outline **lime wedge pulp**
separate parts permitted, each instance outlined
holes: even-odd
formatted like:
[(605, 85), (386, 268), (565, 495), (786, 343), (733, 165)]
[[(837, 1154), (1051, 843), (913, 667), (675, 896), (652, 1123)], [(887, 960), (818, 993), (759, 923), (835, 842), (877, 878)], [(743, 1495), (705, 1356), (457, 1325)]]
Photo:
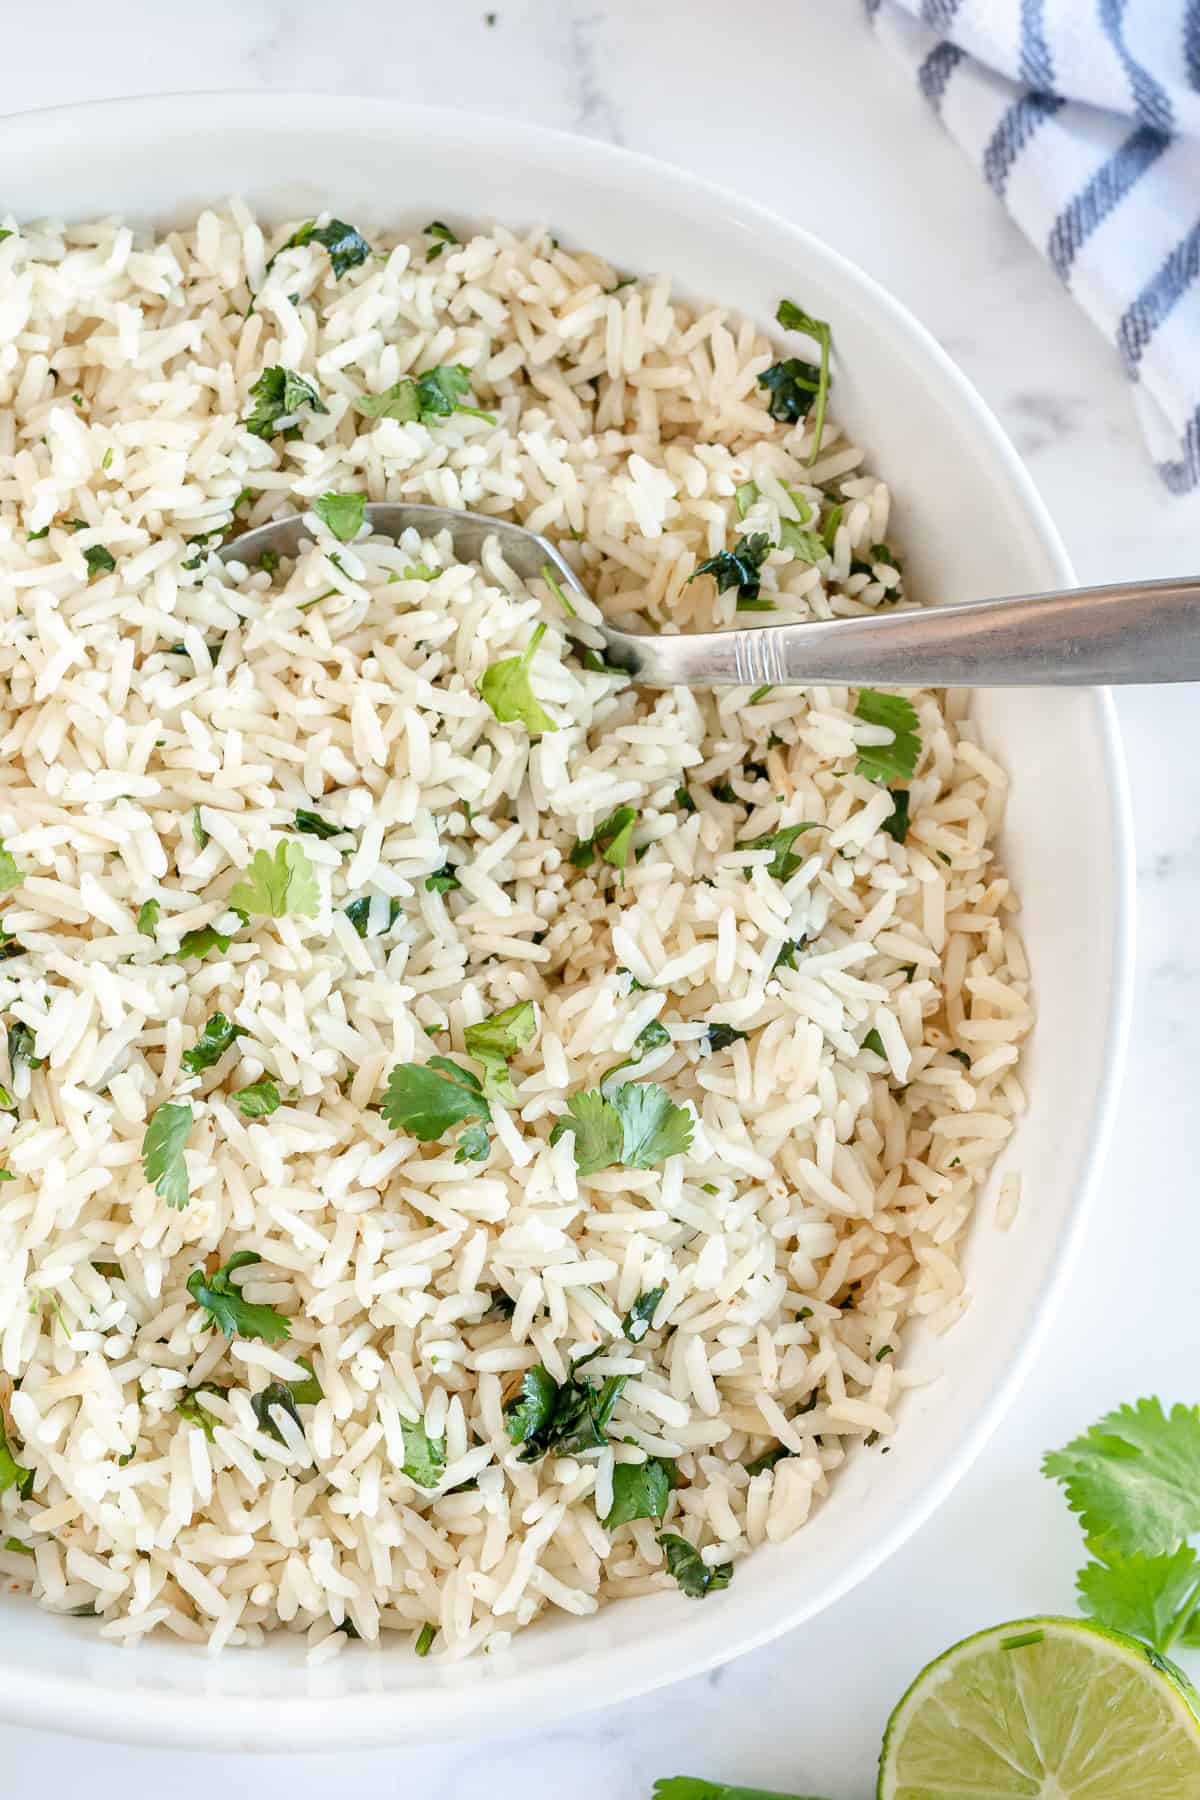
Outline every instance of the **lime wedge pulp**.
[(1037, 1618), (994, 1627), (954, 1646), (919, 1674), (889, 1720), (881, 1758), (877, 1800), (1200, 1800), (1200, 1700), (1184, 1675), (1159, 1655), (1133, 1639), (1077, 1618)]

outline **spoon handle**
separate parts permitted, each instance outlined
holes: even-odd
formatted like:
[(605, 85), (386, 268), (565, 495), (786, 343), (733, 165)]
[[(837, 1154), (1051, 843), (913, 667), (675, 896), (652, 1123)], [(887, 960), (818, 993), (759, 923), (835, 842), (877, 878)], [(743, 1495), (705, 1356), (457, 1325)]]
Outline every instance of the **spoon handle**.
[(1200, 577), (1093, 587), (916, 610), (888, 611), (846, 619), (670, 636), (645, 636), (608, 629), (606, 658), (651, 686), (874, 684), (886, 687), (960, 686), (983, 687), (1187, 682), (1200, 680)]

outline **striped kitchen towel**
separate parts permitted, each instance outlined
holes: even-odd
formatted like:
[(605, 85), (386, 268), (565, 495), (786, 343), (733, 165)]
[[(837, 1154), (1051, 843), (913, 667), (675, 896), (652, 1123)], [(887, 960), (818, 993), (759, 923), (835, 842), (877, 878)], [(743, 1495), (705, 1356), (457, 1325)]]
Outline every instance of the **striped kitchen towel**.
[(1155, 464), (1168, 489), (1180, 495), (1200, 487), (1200, 0), (865, 0), (880, 32), (912, 69), (923, 95), (1081, 305), (1114, 344), (1129, 376)]

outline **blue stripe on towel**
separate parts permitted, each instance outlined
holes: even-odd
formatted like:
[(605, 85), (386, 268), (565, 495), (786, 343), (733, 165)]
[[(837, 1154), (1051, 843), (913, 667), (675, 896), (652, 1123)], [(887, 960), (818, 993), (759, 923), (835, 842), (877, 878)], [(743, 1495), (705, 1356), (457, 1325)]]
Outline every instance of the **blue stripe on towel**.
[(1163, 134), (1143, 126), (1135, 130), (1105, 162), (1059, 214), (1047, 240), (1047, 255), (1063, 282), (1068, 282), (1075, 258), (1086, 240), (1165, 150), (1169, 141)]
[(1026, 93), (1008, 109), (997, 126), (984, 152), (982, 164), (984, 175), (998, 196), (1003, 197), (1008, 178), (1014, 163), (1041, 123), (1057, 113), (1064, 104), (1060, 97), (1038, 93)]
[(1048, 90), (1053, 87), (1054, 73), (1053, 61), (1044, 29), (1044, 0), (1021, 0), (1021, 24), (1020, 71), (1022, 79), (1032, 87)]
[(1200, 221), (1198, 221), (1170, 253), (1155, 275), (1126, 310), (1117, 331), (1117, 344), (1129, 376), (1136, 379), (1141, 358), (1153, 335), (1187, 291), (1200, 271)]
[(1186, 0), (1186, 8), (1183, 26), (1183, 47), (1188, 79), (1192, 87), (1200, 90), (1200, 0)]
[(961, 0), (921, 0), (921, 17), (923, 22), (932, 29), (942, 34), (948, 33), (952, 27), (961, 4)]
[(1126, 72), (1138, 116), (1144, 123), (1159, 131), (1170, 132), (1174, 126), (1173, 110), (1166, 90), (1130, 53), (1124, 39), (1124, 16), (1126, 0), (1099, 0), (1098, 10), (1100, 22), (1118, 55)]
[(940, 113), (947, 85), (953, 72), (965, 60), (965, 53), (957, 46), (948, 42), (941, 42), (923, 61), (918, 72), (918, 80), (921, 92), (936, 112)]
[(1178, 459), (1156, 463), (1157, 472), (1170, 492), (1178, 496), (1186, 494), (1200, 486), (1200, 407), (1190, 420), (1182, 442), (1182, 456)]

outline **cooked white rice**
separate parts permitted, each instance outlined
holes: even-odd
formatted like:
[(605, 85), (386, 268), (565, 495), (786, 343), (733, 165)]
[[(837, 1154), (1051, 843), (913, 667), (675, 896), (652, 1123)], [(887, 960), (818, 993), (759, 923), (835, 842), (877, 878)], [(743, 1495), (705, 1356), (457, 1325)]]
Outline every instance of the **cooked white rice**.
[[(889, 739), (857, 718), (851, 692), (644, 692), (580, 665), (549, 590), (528, 591), (494, 554), (461, 567), (445, 541), (340, 545), (313, 520), (313, 545), (276, 576), (222, 568), (193, 540), (306, 508), (328, 490), (513, 516), (559, 540), (606, 615), (700, 626), (733, 620), (736, 594), (690, 578), (701, 559), (810, 505), (831, 546), (815, 565), (775, 550), (762, 575), (778, 619), (854, 612), (901, 596), (898, 569), (871, 551), (888, 538), (889, 492), (830, 423), (813, 467), (811, 426), (773, 423), (757, 378), (779, 353), (751, 323), (673, 301), (664, 277), (626, 284), (600, 259), (497, 228), (427, 260), (429, 236), (393, 242), (338, 280), (318, 242), (285, 251), (238, 205), (154, 242), (119, 224), (23, 228), (0, 243), (0, 833), (23, 878), (6, 897), (0, 1011), (34, 1035), (8, 1067), (0, 1147), (0, 1399), (12, 1470), (0, 1502), (0, 1572), (56, 1612), (94, 1608), (115, 1643), (159, 1629), (214, 1647), (303, 1632), (315, 1655), (431, 1624), (438, 1656), (494, 1647), (539, 1615), (672, 1586), (657, 1531), (682, 1534), (715, 1566), (800, 1527), (853, 1446), (892, 1432), (909, 1321), (948, 1327), (967, 1305), (957, 1256), (982, 1182), (1021, 1108), (1018, 1047), (1031, 1022), (1028, 975), (995, 846), (1006, 782), (955, 694), (916, 693), (922, 748), (906, 843), (883, 831), (892, 802), (854, 769), (857, 745)], [(467, 1025), (528, 998), (539, 1029), (513, 1063), (516, 1104), (497, 1105), (486, 1165), (392, 1129), (378, 1109), (391, 1067), (463, 1050)], [(671, 1036), (632, 1070), (695, 1114), (691, 1148), (651, 1167), (577, 1176), (571, 1132), (549, 1143), (570, 1094), (595, 1087), (653, 1019)], [(524, 1462), (503, 1410), (533, 1364), (557, 1379), (599, 1345), (589, 1376), (627, 1375), (604, 1448)], [(238, 919), (228, 897), (253, 853), (300, 841), (320, 884), (318, 916)], [(460, 412), (425, 423), (363, 417), (353, 403), (413, 371), (459, 362), (490, 421)], [(250, 1249), (243, 1295), (288, 1315), (290, 1340), (226, 1339), (186, 1292), (187, 1277)], [(193, 1105), (187, 1209), (169, 1209), (139, 1166), (147, 1119), (165, 1100)], [(476, 687), (488, 664), (523, 651), (543, 617), (532, 685), (557, 730), (500, 724)], [(676, 1460), (667, 1515), (605, 1530), (616, 1465), (650, 1456)], [(300, 410), (293, 438), (249, 434), (250, 387), (273, 364), (304, 374), (328, 410)], [(621, 804), (638, 813), (628, 867), (574, 866), (570, 850)], [(785, 881), (738, 843), (803, 819), (822, 822)], [(303, 1382), (312, 1363), (323, 1397), (260, 1425), (250, 1399), (270, 1382)], [(245, 1034), (199, 1078), (180, 1061), (217, 1011)], [(446, 1447), (436, 1489), (404, 1475), (406, 1421)], [(266, 1074), (280, 1085), (281, 1109), (248, 1123), (230, 1096)], [(214, 923), (232, 936), (227, 950), (175, 961), (182, 934)], [(651, 1288), (665, 1291), (641, 1342), (622, 1339), (625, 1311)], [(346, 826), (354, 838), (295, 837), (300, 806)], [(370, 936), (360, 937), (342, 908), (371, 893)], [(719, 1022), (748, 1035), (710, 1053), (705, 1032)], [(744, 1465), (778, 1446), (790, 1454), (752, 1478)], [(136, 926), (149, 899), (162, 908), (153, 938)], [(449, 859), (462, 887), (425, 886)]]

